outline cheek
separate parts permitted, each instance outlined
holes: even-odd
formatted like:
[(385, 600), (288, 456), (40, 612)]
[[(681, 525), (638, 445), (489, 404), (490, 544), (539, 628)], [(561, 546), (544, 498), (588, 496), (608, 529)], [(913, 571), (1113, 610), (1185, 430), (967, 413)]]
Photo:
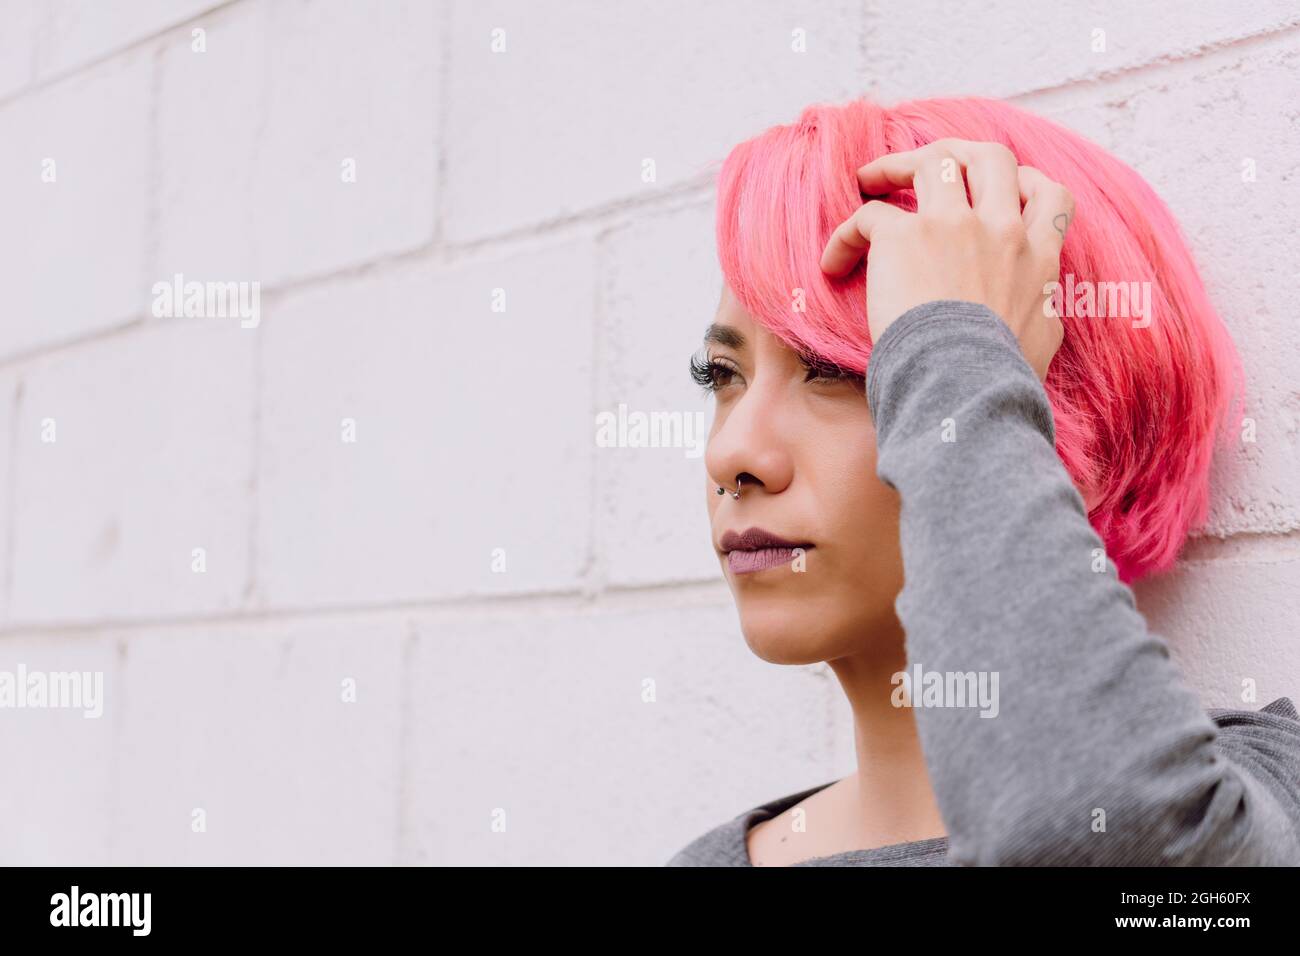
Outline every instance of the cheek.
[(852, 499), (860, 501), (872, 494), (875, 486), (880, 484), (876, 471), (875, 433), (869, 418), (859, 421), (856, 417), (849, 421), (836, 423), (834, 428), (812, 428), (808, 429), (809, 442), (800, 452), (800, 463), (808, 469), (810, 475), (821, 487), (822, 494), (832, 493), (839, 499)]
[(858, 567), (868, 563), (878, 568), (883, 561), (887, 567), (898, 552), (898, 524), (900, 503), (897, 493), (878, 477), (874, 430), (868, 422), (840, 436), (832, 459), (828, 448), (823, 459), (825, 492), (818, 496), (824, 507), (825, 529), (846, 563)]

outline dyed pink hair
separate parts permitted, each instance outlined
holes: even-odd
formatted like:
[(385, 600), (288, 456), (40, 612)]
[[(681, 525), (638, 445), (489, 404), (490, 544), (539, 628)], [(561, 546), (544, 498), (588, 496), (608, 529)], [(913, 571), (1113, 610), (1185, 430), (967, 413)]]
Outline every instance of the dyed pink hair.
[[(1004, 102), (975, 98), (917, 100), (886, 108), (865, 99), (842, 105), (810, 105), (794, 124), (774, 127), (734, 148), (719, 171), (716, 230), (718, 253), (725, 280), (737, 299), (757, 321), (788, 344), (859, 372), (865, 371), (871, 347), (865, 316), (865, 271), (861, 266), (844, 279), (830, 279), (818, 267), (828, 235), (862, 203), (854, 171), (880, 154), (908, 150), (945, 137), (999, 142), (1010, 148), (1022, 165), (1034, 166), (1072, 191), (1077, 207), (1061, 254), (1061, 277), (1089, 283), (1150, 282), (1149, 326), (1134, 328), (1132, 318), (1063, 316), (1066, 335), (1044, 385), (1054, 410), (1057, 452), (1088, 505), (1090, 520), (1126, 583), (1171, 566), (1189, 531), (1203, 522), (1208, 504), (1208, 474), (1216, 438), (1225, 424), (1239, 413), (1241, 372), (1234, 346), (1207, 295), (1179, 229), (1165, 204), (1137, 173), (1082, 136)], [(916, 198), (909, 189), (889, 200), (913, 212)], [(793, 309), (795, 289), (803, 289), (806, 312)]]

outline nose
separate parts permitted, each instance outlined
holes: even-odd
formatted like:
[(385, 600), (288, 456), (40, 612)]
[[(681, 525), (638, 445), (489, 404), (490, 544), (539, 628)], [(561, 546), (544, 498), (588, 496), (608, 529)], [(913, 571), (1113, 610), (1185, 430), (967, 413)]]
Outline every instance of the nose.
[(788, 442), (789, 431), (784, 425), (785, 417), (777, 396), (752, 385), (728, 411), (713, 433), (705, 453), (706, 470), (713, 484), (724, 489), (723, 494), (743, 501), (745, 491), (776, 494), (787, 488), (793, 477), (793, 458)]

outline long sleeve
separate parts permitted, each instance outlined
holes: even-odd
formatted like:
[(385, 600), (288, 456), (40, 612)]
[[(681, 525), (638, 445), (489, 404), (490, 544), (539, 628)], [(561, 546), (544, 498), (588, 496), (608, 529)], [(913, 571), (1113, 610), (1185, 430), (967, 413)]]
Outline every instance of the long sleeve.
[(878, 475), (899, 492), (905, 585), (895, 607), (905, 629), (909, 670), (942, 675), (982, 674), (997, 693), (997, 708), (916, 705), (915, 715), (929, 773), (949, 835), (951, 862), (968, 865), (1300, 865), (1300, 720), (1263, 712), (1248, 734), (1228, 742), (1178, 673), (1164, 640), (1151, 632), (1111, 562), (1096, 573), (1093, 557), (1104, 545), (1087, 520), (1083, 502), (1055, 451), (1051, 405), (1009, 328), (990, 310), (976, 303), (942, 300), (915, 307), (890, 326), (875, 345), (867, 373), (867, 395), (877, 432)]

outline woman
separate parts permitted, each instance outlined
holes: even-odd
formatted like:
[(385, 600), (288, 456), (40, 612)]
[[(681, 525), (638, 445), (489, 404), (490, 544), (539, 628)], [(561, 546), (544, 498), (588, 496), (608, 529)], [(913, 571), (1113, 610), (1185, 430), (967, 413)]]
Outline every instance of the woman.
[(853, 707), (857, 773), (746, 811), (679, 850), (669, 865), (1300, 865), (1300, 715), (1285, 696), (1259, 710), (1204, 710), (1136, 609), (1129, 583), (1170, 567), (1189, 531), (1205, 518), (1209, 463), (1218, 437), (1231, 437), (1240, 403), (1238, 360), (1167, 209), (1136, 173), (1079, 136), (1001, 102), (968, 99), (917, 101), (887, 111), (867, 101), (809, 108), (795, 125), (774, 128), (733, 150), (718, 177), (718, 246), (726, 287), (692, 374), (717, 401), (706, 459), (714, 547), (734, 595), (747, 645), (764, 660), (792, 665), (828, 661)]

